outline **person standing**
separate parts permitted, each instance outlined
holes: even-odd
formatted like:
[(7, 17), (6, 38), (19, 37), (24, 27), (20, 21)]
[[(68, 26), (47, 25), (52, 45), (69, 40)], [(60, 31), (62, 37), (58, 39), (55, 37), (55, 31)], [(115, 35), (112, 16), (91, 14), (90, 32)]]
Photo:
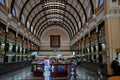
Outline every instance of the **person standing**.
[(51, 76), (50, 65), (50, 61), (47, 57), (44, 61), (44, 80), (51, 80)]
[(115, 76), (119, 74), (120, 72), (118, 71), (119, 67), (119, 65), (118, 58), (114, 58), (116, 59), (112, 61), (111, 67), (113, 70)]

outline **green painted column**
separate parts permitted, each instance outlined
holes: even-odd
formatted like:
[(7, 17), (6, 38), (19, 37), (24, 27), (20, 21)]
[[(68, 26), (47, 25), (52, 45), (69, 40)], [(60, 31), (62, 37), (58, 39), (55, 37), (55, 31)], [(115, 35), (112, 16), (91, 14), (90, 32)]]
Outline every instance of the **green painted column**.
[(17, 49), (17, 41), (18, 33), (16, 31), (16, 35), (15, 38), (16, 36), (15, 43), (15, 62), (16, 60), (16, 56), (17, 52), (16, 47)]
[(90, 44), (89, 42), (90, 48), (90, 57), (89, 55), (90, 58), (90, 62), (92, 60), (91, 57), (92, 56), (91, 53), (91, 34), (89, 32), (89, 36)]
[(23, 60), (23, 49), (24, 41), (24, 37), (23, 35), (22, 46), (22, 52), (21, 54), (22, 58), (22, 62)]
[(7, 55), (6, 57), (7, 51), (6, 52), (7, 47), (10, 47), (8, 46), (7, 45), (7, 36), (8, 32), (5, 32), (5, 39), (4, 43), (5, 43), (4, 51), (5, 53), (4, 54), (3, 63), (6, 63), (8, 59)]

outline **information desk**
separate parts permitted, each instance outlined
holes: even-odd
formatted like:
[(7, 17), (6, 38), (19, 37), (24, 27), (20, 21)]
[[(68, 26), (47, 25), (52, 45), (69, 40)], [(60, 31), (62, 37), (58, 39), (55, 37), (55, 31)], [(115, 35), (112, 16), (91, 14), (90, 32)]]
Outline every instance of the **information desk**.
[(68, 75), (68, 66), (72, 64), (64, 64), (56, 63), (52, 63), (51, 65), (52, 69), (51, 74), (52, 77), (67, 77)]
[[(68, 64), (54, 63), (49, 64), (51, 65), (50, 69), (51, 73), (51, 76), (52, 78), (57, 77), (66, 77), (67, 79), (68, 75), (68, 67), (72, 64)], [(33, 75), (41, 77), (44, 77), (44, 74), (43, 76), (44, 72), (44, 65), (42, 64), (32, 64), (32, 67)]]
[(36, 63), (32, 64), (32, 69), (30, 70), (34, 73), (32, 74), (39, 77), (43, 77), (44, 67), (44, 65), (42, 64), (34, 64)]

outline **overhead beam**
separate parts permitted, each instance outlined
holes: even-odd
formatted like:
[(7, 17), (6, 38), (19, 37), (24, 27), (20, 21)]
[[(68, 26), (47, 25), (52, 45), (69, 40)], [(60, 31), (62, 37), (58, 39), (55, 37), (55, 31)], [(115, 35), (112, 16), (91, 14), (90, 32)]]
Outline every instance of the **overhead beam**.
[[(45, 16), (51, 15), (51, 13), (49, 13), (39, 18), (39, 20), (35, 23), (34, 30), (35, 30), (35, 28), (37, 26), (37, 23), (39, 23), (39, 22), (42, 18), (44, 18)], [(70, 18), (68, 18), (67, 16), (63, 15), (63, 17), (67, 18), (72, 23), (71, 29), (72, 29), (72, 31), (75, 30), (75, 25), (73, 23)], [(54, 14), (62, 15), (61, 13), (54, 13)], [(41, 23), (45, 22), (43, 21), (40, 23), (41, 26)], [(70, 23), (68, 23), (70, 25)], [(74, 26), (73, 28), (72, 26)], [(53, 14), (53, 13), (52, 14)], [(39, 27), (39, 26), (38, 26)], [(75, 32), (76, 32), (76, 31)], [(75, 33), (74, 33), (75, 34)]]
[[(74, 32), (74, 30), (70, 28), (72, 26), (70, 25), (69, 24), (67, 21), (65, 21), (61, 24), (65, 24), (66, 25), (64, 22), (66, 22), (68, 26), (66, 28), (73, 34), (71, 36), (75, 35)], [(38, 31), (35, 31), (39, 33), (40, 31), (41, 30), (45, 27), (43, 26), (42, 26), (40, 27), (38, 27), (36, 30)], [(42, 23), (41, 21), (41, 24), (38, 25), (40, 26), (41, 25), (43, 24), (44, 25), (44, 23), (47, 25), (49, 25), (45, 23), (45, 22), (49, 22), (47, 20), (51, 19), (50, 18), (46, 20), (45, 19)], [(53, 22), (53, 23), (57, 24), (54, 22)], [(62, 22), (58, 22), (60, 23)], [(60, 19), (60, 18), (59, 17), (59, 19)]]
[(57, 23), (50, 23), (49, 25), (45, 24), (43, 25), (44, 27), (42, 31), (40, 32), (39, 32), (38, 36), (39, 34), (39, 38), (40, 38), (43, 32), (52, 25), (58, 25), (65, 29), (68, 33), (71, 40), (71, 37), (72, 39), (71, 32), (67, 29), (65, 28), (69, 27), (65, 24)]
[[(27, 3), (30, 1), (28, 0), (27, 0), (23, 6), (20, 12), (20, 16), (19, 21), (21, 21), (21, 16)], [(76, 9), (77, 8), (75, 8), (70, 4), (67, 2), (65, 3), (72, 7), (77, 14), (79, 18), (79, 20), (82, 21), (81, 19), (79, 13)], [(43, 4), (42, 3), (42, 0), (41, 2), (35, 5), (31, 10), (28, 15), (28, 16), (32, 13), (30, 12), (34, 10), (33, 9), (39, 5)], [(82, 22), (81, 22), (81, 26), (82, 24)], [(78, 28), (80, 27), (78, 26), (77, 24)], [(26, 20), (27, 22), (27, 19)]]
[[(39, 3), (35, 5), (31, 10), (27, 16), (25, 23), (25, 27), (27, 25), (27, 21), (28, 21), (30, 15), (35, 8), (41, 4)], [(76, 23), (76, 24), (79, 31), (79, 26), (77, 21), (73, 14), (72, 14), (67, 10), (63, 10), (66, 12), (72, 16)], [(33, 22), (37, 15), (40, 14), (40, 13), (46, 11), (43, 9), (37, 13), (38, 14), (34, 16), (32, 22)], [(80, 16), (78, 12), (76, 12), (77, 14), (78, 15), (79, 15), (80, 22), (81, 20), (82, 21), (80, 17)], [(62, 10), (64, 9), (60, 8), (54, 8), (57, 9)], [(52, 7), (48, 9), (45, 10), (54, 9)], [(82, 25), (82, 22), (81, 21), (81, 25)], [(75, 9), (74, 6), (73, 8)], [(74, 10), (76, 11), (78, 10)], [(70, 4), (69, 3), (69, 5), (70, 5)]]

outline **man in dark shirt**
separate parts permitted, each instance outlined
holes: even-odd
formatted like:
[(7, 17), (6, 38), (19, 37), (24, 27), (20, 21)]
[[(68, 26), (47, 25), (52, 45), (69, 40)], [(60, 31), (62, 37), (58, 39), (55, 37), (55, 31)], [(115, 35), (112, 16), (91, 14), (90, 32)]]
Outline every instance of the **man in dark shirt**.
[(119, 75), (119, 69), (118, 71), (119, 66), (119, 62), (117, 60), (119, 59), (117, 58), (114, 60), (113, 61), (111, 65), (112, 70), (113, 68), (114, 75)]

